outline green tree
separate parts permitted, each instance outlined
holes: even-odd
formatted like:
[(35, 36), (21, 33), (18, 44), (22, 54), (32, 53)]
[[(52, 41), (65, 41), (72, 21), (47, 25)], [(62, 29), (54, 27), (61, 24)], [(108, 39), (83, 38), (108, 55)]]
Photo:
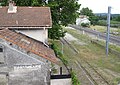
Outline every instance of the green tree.
[(18, 6), (30, 6), (32, 2), (32, 0), (13, 0), (16, 4)]
[(80, 11), (80, 13), (81, 15), (92, 16), (94, 15), (92, 11), (92, 10), (87, 7), (86, 8), (82, 8)]
[(120, 15), (115, 18), (116, 21), (120, 21)]
[(32, 6), (39, 6), (40, 5), (38, 1), (39, 0), (32, 0)]
[[(13, 0), (16, 4), (18, 6), (31, 6), (32, 2), (32, 0)], [(7, 6), (9, 2), (9, 0), (2, 0), (3, 5), (2, 3), (3, 6)]]
[(1, 0), (0, 2), (2, 6), (6, 6), (8, 2), (8, 0)]
[[(61, 25), (66, 26), (69, 24), (73, 24), (78, 16), (79, 16), (79, 13), (77, 11), (79, 10), (80, 6), (77, 1), (78, 0), (49, 0), (47, 6), (49, 6), (51, 9), (53, 24), (53, 28), (51, 29), (49, 29), (49, 37), (53, 39), (60, 39), (58, 38), (63, 37), (65, 32), (62, 31), (62, 29)], [(52, 34), (53, 29), (54, 31)]]
[(66, 32), (64, 30), (64, 33), (62, 29), (64, 29), (58, 24), (53, 24), (52, 29), (49, 29), (48, 33), (49, 31), (48, 35), (49, 33), (49, 38), (54, 39), (52, 40), (56, 39), (60, 39), (60, 37), (64, 37), (64, 36)]
[[(100, 19), (98, 20), (107, 20), (107, 15), (103, 15), (101, 13), (98, 17), (98, 15), (96, 16)], [(112, 18), (112, 17), (111, 16), (111, 18)]]
[(93, 14), (92, 10), (87, 7), (86, 8), (82, 8), (80, 11), (80, 12), (81, 15), (85, 15), (89, 17), (89, 21), (90, 20), (92, 25), (96, 25), (98, 21), (98, 16), (97, 16), (94, 14)]
[(97, 16), (95, 15), (91, 16), (90, 15), (89, 20), (90, 20), (92, 25), (96, 25), (97, 24), (99, 20)]

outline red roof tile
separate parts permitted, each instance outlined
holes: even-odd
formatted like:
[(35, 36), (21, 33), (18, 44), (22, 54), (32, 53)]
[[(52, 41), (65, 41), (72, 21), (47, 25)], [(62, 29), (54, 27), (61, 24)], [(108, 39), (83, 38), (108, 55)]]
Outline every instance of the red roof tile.
[(22, 34), (15, 32), (12, 31), (8, 29), (2, 29), (4, 30), (0, 30), (0, 38), (4, 39), (9, 42), (16, 45), (29, 52), (31, 52), (46, 59), (51, 61), (55, 63), (57, 62), (57, 59), (55, 55), (53, 50), (45, 46), (44, 45), (42, 42), (37, 41)]
[(17, 7), (17, 12), (15, 13), (8, 13), (8, 7), (4, 7), (0, 8), (0, 26), (3, 27), (51, 27), (52, 25), (51, 15), (50, 8), (48, 7)]

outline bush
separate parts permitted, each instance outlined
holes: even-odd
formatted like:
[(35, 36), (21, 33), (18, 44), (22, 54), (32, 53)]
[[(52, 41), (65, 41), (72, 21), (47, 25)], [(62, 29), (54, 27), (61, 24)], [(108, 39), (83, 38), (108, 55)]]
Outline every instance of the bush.
[(75, 85), (80, 85), (79, 79), (78, 81), (76, 74), (75, 73), (75, 72), (72, 71), (71, 74), (72, 80), (72, 84)]
[[(111, 20), (110, 24), (111, 22), (111, 27), (116, 27), (117, 29), (120, 25), (120, 22)], [(103, 26), (107, 26), (107, 20), (99, 20), (97, 24), (98, 25)]]
[(97, 24), (98, 25), (102, 26), (106, 26), (107, 25), (107, 21), (105, 20), (99, 20)]
[(51, 47), (54, 51), (57, 57), (61, 59), (62, 62), (66, 65), (68, 65), (68, 61), (67, 60), (61, 52), (57, 47), (54, 42), (51, 46)]
[[(55, 43), (54, 42), (51, 46), (51, 47), (54, 51), (57, 57), (61, 59), (61, 60), (64, 64), (64, 65), (68, 66), (68, 62), (64, 55), (62, 54)], [(80, 85), (79, 79), (78, 81), (76, 74), (74, 73), (76, 72), (71, 71), (70, 74), (71, 72), (72, 84), (73, 85)]]
[(89, 27), (91, 25), (88, 23), (81, 23), (81, 26), (84, 27)]

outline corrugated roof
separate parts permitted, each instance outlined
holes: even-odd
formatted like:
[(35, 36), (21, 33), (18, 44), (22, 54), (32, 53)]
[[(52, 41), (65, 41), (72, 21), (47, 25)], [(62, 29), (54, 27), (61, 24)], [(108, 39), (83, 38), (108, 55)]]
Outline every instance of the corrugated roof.
[(35, 40), (24, 35), (20, 33), (15, 32), (8, 29), (2, 29), (4, 30), (0, 30), (0, 38), (4, 39), (9, 42), (11, 42), (11, 43), (16, 45), (27, 51), (35, 54), (42, 57), (55, 63), (57, 62), (57, 59), (55, 55), (53, 50), (47, 47), (41, 42)]
[(8, 13), (8, 7), (3, 7), (1, 8), (0, 9), (0, 27), (52, 27), (52, 23), (51, 16), (50, 8), (48, 7), (17, 7), (17, 12), (15, 13)]

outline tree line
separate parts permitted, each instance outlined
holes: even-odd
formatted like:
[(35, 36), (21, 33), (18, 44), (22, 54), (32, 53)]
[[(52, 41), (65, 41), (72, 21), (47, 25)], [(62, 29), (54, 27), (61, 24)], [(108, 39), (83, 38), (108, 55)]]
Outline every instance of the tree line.
[[(87, 7), (86, 8), (82, 8), (80, 11), (81, 16), (82, 15), (85, 15), (89, 17), (88, 19), (91, 21), (91, 25), (99, 25), (106, 26), (107, 24), (107, 13), (98, 13), (94, 14), (92, 10)], [(111, 14), (111, 26), (114, 27), (120, 27), (120, 14)], [(86, 22), (85, 24), (83, 24), (81, 25), (85, 26), (83, 25), (88, 26)]]

